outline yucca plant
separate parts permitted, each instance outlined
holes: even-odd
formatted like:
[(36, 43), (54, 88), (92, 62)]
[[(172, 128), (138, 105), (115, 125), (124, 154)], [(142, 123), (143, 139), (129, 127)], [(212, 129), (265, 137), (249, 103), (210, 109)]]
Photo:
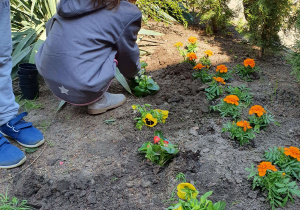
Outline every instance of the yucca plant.
[(56, 12), (56, 8), (57, 0), (11, 0), (11, 11), (12, 29), (13, 51), (12, 56), (13, 62), (13, 66), (12, 77), (13, 79), (16, 75), (17, 68), (16, 67), (18, 63), (23, 62), (27, 62), (34, 63), (35, 55), (40, 45), (42, 44), (46, 37), (46, 30), (45, 24)]

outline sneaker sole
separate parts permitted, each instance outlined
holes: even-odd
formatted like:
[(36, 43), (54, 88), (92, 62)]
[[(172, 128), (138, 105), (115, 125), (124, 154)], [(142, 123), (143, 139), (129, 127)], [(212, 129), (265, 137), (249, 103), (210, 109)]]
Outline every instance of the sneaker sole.
[(109, 110), (112, 109), (116, 108), (120, 106), (126, 102), (126, 97), (124, 100), (119, 103), (112, 106), (106, 107), (107, 108), (97, 109), (88, 109), (88, 114), (94, 115), (104, 113)]
[(7, 169), (14, 168), (19, 166), (23, 164), (26, 160), (26, 155), (21, 161), (16, 164), (8, 166), (0, 166), (0, 168)]
[[(43, 144), (44, 144), (45, 140), (44, 138), (36, 144), (34, 145), (27, 145), (20, 142), (15, 139), (14, 140), (22, 146), (29, 148), (33, 148), (38, 147)], [(8, 137), (13, 139), (13, 138), (5, 134), (0, 131), (0, 132), (4, 137)]]

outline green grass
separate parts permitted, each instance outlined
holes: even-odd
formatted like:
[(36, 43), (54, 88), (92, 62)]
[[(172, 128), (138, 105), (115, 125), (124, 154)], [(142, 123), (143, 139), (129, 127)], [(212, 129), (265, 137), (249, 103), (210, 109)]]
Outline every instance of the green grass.
[(15, 100), (20, 106), (22, 108), (26, 111), (37, 109), (41, 108), (42, 106), (42, 104), (40, 103), (38, 103), (34, 100), (21, 99), (21, 96), (17, 96), (15, 99)]
[(5, 195), (1, 194), (0, 195), (0, 209), (3, 210), (30, 210), (33, 209), (25, 204), (27, 204), (27, 200), (23, 200), (21, 201), (19, 200), (15, 197), (9, 198), (6, 191)]

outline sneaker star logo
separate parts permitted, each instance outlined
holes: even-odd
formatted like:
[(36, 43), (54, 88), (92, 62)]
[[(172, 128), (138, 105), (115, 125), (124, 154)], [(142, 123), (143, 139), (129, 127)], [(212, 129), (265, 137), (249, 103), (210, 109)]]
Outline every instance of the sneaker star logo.
[(64, 94), (68, 95), (69, 90), (67, 89), (63, 86), (59, 87), (59, 89), (60, 89), (62, 94)]

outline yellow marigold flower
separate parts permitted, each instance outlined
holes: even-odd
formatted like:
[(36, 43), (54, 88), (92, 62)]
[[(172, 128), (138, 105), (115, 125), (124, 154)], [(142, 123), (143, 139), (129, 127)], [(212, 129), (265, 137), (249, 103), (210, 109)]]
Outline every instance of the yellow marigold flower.
[(245, 132), (246, 132), (247, 129), (251, 129), (253, 127), (251, 127), (249, 122), (247, 121), (238, 121), (237, 124), (237, 126), (242, 127)]
[[(187, 192), (183, 191), (188, 189), (192, 191), (193, 191), (192, 196), (192, 198), (195, 198), (197, 197), (198, 193), (196, 189), (192, 184), (188, 183), (180, 183), (177, 187), (177, 193), (178, 197), (184, 200), (186, 199), (186, 197)], [(188, 200), (192, 199), (189, 197), (187, 199)]]
[(244, 60), (244, 65), (245, 67), (249, 66), (253, 68), (254, 66), (255, 68), (255, 63), (254, 59), (251, 59), (249, 58)]
[(150, 127), (154, 127), (157, 123), (157, 119), (152, 116), (152, 114), (148, 113), (147, 113), (145, 117), (145, 118), (142, 119), (146, 126)]
[(168, 110), (164, 110), (156, 109), (154, 110), (162, 114), (163, 115), (162, 118), (162, 123), (166, 123), (165, 122), (168, 117), (169, 111)]
[(297, 161), (300, 161), (300, 152), (299, 148), (295, 147), (290, 146), (292, 147), (288, 148), (284, 148), (284, 154), (288, 156), (290, 156), (297, 159)]
[(222, 73), (227, 73), (228, 72), (228, 68), (224, 65), (219, 65), (218, 67), (217, 65), (216, 71)]
[(188, 42), (191, 42), (189, 43), (195, 44), (197, 42), (197, 38), (192, 36), (188, 38)]
[(197, 58), (197, 57), (195, 53), (193, 51), (192, 53), (188, 53), (187, 56), (188, 57), (190, 61), (198, 59)]
[(249, 115), (256, 114), (257, 114), (258, 117), (260, 117), (265, 113), (266, 113), (265, 109), (261, 106), (259, 105), (255, 105), (251, 107), (249, 111)]
[(284, 176), (287, 174), (283, 173), (281, 174)]
[(224, 81), (224, 79), (220, 77), (213, 77), (214, 80), (221, 83), (226, 84)]
[(213, 52), (211, 50), (207, 50), (203, 52), (209, 57), (213, 55)]
[(271, 162), (261, 162), (259, 166), (258, 164), (258, 168), (259, 176), (263, 176), (265, 175), (267, 170), (277, 171), (277, 170), (274, 165), (271, 164)]
[(177, 42), (174, 46), (178, 47), (183, 46), (183, 43), (179, 42)]
[(137, 108), (137, 106), (135, 105), (133, 105), (131, 106), (133, 110), (136, 110)]
[(200, 63), (199, 63), (194, 67), (192, 68), (195, 69), (199, 70), (203, 68), (205, 68), (205, 66), (204, 66)]
[(239, 98), (235, 95), (229, 95), (224, 98), (226, 99), (222, 99), (226, 102), (232, 104), (239, 105), (238, 100), (239, 102)]

